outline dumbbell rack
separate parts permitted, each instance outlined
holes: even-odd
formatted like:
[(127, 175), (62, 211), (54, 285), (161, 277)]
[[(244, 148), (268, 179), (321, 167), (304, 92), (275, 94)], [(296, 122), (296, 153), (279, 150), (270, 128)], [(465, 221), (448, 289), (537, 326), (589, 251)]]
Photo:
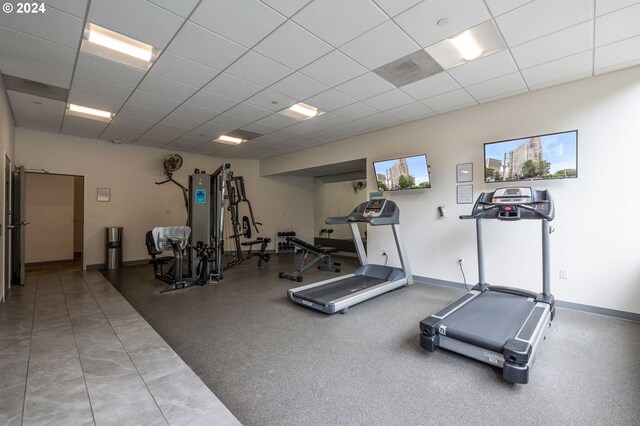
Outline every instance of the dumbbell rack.
[(275, 252), (276, 254), (283, 253), (295, 253), (295, 247), (293, 244), (286, 242), (286, 237), (290, 236), (294, 236), (297, 234), (293, 231), (279, 231), (276, 236)]

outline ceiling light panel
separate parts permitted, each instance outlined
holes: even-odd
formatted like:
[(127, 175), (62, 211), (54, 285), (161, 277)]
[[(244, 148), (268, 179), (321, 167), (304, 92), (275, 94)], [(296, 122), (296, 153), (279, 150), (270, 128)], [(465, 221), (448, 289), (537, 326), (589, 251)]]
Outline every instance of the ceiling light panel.
[(505, 46), (493, 22), (489, 20), (452, 37), (441, 41), (425, 49), (428, 54), (432, 57), (445, 69), (449, 69), (492, 54), (504, 50)]
[(305, 120), (317, 116), (323, 113), (317, 108), (311, 105), (301, 102), (293, 105), (288, 108), (283, 109), (280, 113), (291, 117), (300, 119)]
[(85, 29), (81, 46), (82, 51), (146, 71), (150, 68), (160, 52), (160, 50), (152, 46), (121, 34), (88, 22)]
[(97, 109), (75, 104), (70, 103), (67, 107), (67, 114), (75, 116), (82, 117), (104, 122), (110, 122), (114, 115), (112, 112)]
[(236, 145), (245, 142), (245, 140), (240, 138), (226, 135), (222, 135), (217, 138), (213, 140), (216, 142), (225, 144)]

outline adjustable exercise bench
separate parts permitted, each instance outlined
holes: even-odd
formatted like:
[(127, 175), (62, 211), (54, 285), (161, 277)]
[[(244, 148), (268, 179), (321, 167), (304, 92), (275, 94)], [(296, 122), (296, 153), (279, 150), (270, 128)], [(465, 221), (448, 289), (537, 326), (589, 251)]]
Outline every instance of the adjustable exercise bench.
[[(263, 261), (268, 263), (271, 258), (271, 254), (265, 253), (268, 243), (271, 242), (271, 238), (264, 238), (260, 237), (255, 240), (240, 243), (243, 246), (248, 246), (249, 250), (246, 259), (256, 255), (259, 259), (258, 266), (261, 266)], [(253, 252), (253, 246), (259, 244), (260, 244), (260, 248), (257, 252)]]
[[(336, 272), (340, 272), (339, 266), (342, 264), (333, 261), (332, 254), (338, 251), (338, 249), (334, 247), (321, 247), (310, 244), (307, 242), (292, 236), (286, 238), (286, 241), (292, 244), (297, 248), (302, 250), (297, 268), (293, 273), (280, 272), (279, 277), (288, 279), (299, 282), (303, 281), (302, 273), (309, 268), (321, 260), (325, 261), (325, 265), (319, 265), (317, 269)], [(309, 255), (313, 255), (313, 257), (309, 259)]]
[[(190, 283), (186, 282), (183, 277), (183, 251), (187, 244), (191, 230), (189, 226), (175, 226), (171, 227), (157, 227), (150, 231), (146, 235), (146, 243), (148, 251), (152, 258), (150, 262), (153, 266), (154, 270), (154, 276), (169, 285), (161, 293), (169, 291), (189, 287)], [(161, 253), (167, 250), (172, 250), (173, 256), (156, 257)], [(163, 266), (171, 262), (174, 262), (166, 273), (162, 270)]]

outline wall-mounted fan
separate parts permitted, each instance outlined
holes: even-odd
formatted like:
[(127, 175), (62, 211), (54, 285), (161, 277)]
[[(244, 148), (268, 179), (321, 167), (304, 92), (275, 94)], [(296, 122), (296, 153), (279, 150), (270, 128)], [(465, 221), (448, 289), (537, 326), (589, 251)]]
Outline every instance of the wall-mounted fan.
[(365, 189), (367, 185), (367, 182), (363, 180), (361, 180), (353, 182), (353, 187), (354, 193), (356, 193), (361, 190)]
[(171, 154), (165, 158), (163, 165), (167, 176), (171, 176), (171, 174), (179, 169), (183, 165), (183, 160), (181, 156), (177, 154)]

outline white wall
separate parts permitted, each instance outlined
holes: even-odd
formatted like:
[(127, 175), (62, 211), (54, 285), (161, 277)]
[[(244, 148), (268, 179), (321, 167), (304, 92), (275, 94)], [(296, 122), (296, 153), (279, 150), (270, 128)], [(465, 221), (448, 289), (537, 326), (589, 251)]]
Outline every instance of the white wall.
[(5, 188), (4, 182), (6, 178), (5, 173), (5, 158), (14, 159), (15, 133), (14, 123), (4, 85), (4, 81), (0, 77), (0, 153), (3, 157), (0, 157), (2, 171), (2, 185), (0, 185), (0, 222), (2, 225), (2, 231), (0, 239), (0, 280), (2, 284), (0, 286), (0, 300), (4, 300), (4, 296), (7, 290), (10, 286), (10, 282), (5, 282), (5, 253), (9, 248), (5, 247), (7, 232), (5, 221), (8, 206), (6, 205)]
[[(353, 186), (353, 181), (335, 182), (323, 182), (319, 179), (315, 179), (315, 225), (314, 230), (315, 236), (320, 236), (319, 232), (321, 229), (330, 228), (335, 231), (328, 237), (339, 239), (353, 239), (349, 226), (330, 226), (326, 225), (325, 221), (327, 217), (348, 215), (356, 205), (366, 201), (368, 198), (366, 189), (354, 193)], [(362, 236), (366, 229), (366, 224), (358, 224)]]
[[(401, 207), (401, 225), (414, 275), (461, 282), (456, 258), (464, 257), (468, 282), (477, 282), (474, 223), (457, 219), (458, 215), (469, 213), (470, 205), (456, 205), (456, 163), (474, 163), (474, 197), (481, 192), (494, 190), (498, 185), (483, 183), (483, 143), (532, 135), (578, 129), (579, 178), (571, 180), (535, 182), (532, 187), (550, 189), (556, 203), (557, 217), (552, 224), (555, 230), (551, 237), (552, 292), (561, 300), (640, 314), (640, 231), (638, 185), (636, 178), (640, 156), (640, 66), (529, 93), (323, 145), (262, 161), (261, 174), (266, 175), (339, 162), (367, 156), (367, 162), (401, 155), (427, 153), (431, 165), (432, 189), (413, 193), (386, 193)], [(515, 285), (538, 291), (541, 285), (539, 225), (534, 222), (505, 223), (491, 221), (485, 226), (487, 281), (494, 284)], [(373, 230), (369, 227), (370, 260), (380, 262), (380, 250), (394, 247), (392, 238), (387, 229)], [(448, 218), (438, 219), (436, 209), (439, 204), (448, 209)], [(559, 280), (559, 268), (568, 268), (568, 280)], [(369, 187), (375, 187), (373, 172), (368, 171)]]
[(73, 259), (74, 247), (74, 176), (33, 173), (27, 173), (26, 178), (25, 220), (30, 223), (25, 230), (25, 262), (29, 263)]
[[(118, 145), (104, 141), (18, 128), (16, 132), (16, 162), (28, 168), (43, 168), (53, 173), (80, 175), (85, 177), (84, 240), (84, 265), (96, 265), (105, 263), (105, 227), (120, 226), (124, 227), (123, 252), (125, 262), (149, 258), (144, 243), (145, 232), (156, 226), (185, 225), (187, 216), (181, 190), (173, 184), (155, 185), (154, 182), (164, 180), (162, 161), (173, 151), (125, 144)], [(256, 219), (264, 224), (259, 235), (273, 238), (279, 229), (294, 229), (304, 238), (311, 238), (313, 231), (313, 178), (302, 179), (287, 177), (260, 177), (258, 160), (232, 160), (230, 162), (235, 175), (244, 175), (248, 197), (252, 204)], [(188, 176), (196, 168), (211, 172), (224, 163), (222, 159), (180, 152), (184, 160), (183, 166), (173, 178), (187, 187)], [(98, 187), (111, 188), (111, 202), (96, 202), (96, 191)]]

